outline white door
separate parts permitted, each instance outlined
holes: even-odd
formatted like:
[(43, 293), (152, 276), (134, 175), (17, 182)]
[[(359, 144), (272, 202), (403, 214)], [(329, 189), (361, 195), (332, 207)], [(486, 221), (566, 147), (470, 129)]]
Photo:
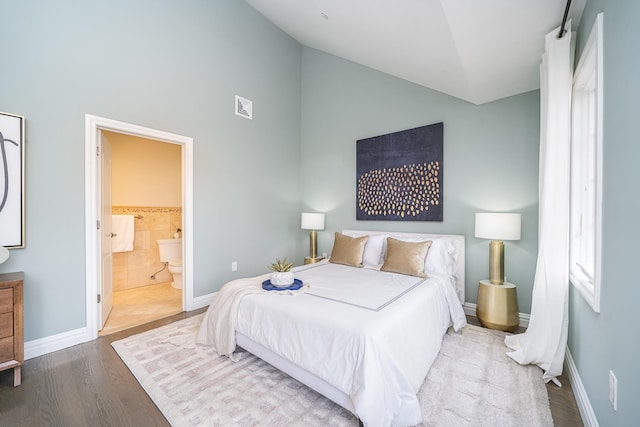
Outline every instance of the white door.
[(101, 286), (101, 297), (99, 301), (100, 325), (99, 330), (103, 329), (112, 308), (113, 289), (112, 282), (112, 192), (112, 171), (111, 146), (103, 135), (101, 135), (101, 220), (101, 226), (99, 232), (101, 232), (101, 265), (102, 269)]

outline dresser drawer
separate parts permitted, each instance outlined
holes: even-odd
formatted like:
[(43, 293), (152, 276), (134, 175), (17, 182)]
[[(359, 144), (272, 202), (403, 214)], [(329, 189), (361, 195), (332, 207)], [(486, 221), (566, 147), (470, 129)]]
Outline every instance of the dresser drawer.
[(0, 313), (5, 313), (13, 311), (13, 288), (7, 288), (5, 289), (0, 289)]
[(13, 337), (9, 337), (5, 338), (0, 338), (0, 364), (14, 359)]
[(4, 338), (14, 335), (13, 324), (13, 313), (4, 313), (0, 315), (0, 338)]

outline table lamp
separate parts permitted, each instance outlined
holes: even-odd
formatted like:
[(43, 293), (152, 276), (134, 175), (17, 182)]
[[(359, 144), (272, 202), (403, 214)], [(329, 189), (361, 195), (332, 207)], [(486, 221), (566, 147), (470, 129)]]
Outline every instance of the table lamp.
[(0, 264), (4, 263), (9, 257), (10, 254), (9, 251), (6, 247), (2, 246), (0, 246)]
[(323, 230), (325, 226), (325, 214), (321, 213), (302, 213), (301, 224), (301, 228), (304, 229), (310, 230), (310, 256), (306, 258), (313, 263), (320, 260), (317, 254), (317, 230)]
[(490, 268), (490, 283), (500, 285), (504, 282), (504, 247), (503, 240), (520, 240), (521, 236), (521, 213), (476, 213), (475, 218), (475, 238), (491, 239), (490, 246), (489, 266)]

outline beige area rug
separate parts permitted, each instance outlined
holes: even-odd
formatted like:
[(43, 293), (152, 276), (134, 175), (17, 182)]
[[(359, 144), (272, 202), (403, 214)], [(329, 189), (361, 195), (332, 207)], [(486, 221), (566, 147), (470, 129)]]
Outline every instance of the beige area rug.
[[(203, 315), (199, 315), (111, 343), (114, 348), (167, 419), (174, 426), (358, 426), (358, 420), (349, 412), (249, 353), (243, 351), (241, 360), (235, 363), (224, 357), (217, 356), (210, 348), (195, 345), (195, 337)], [(492, 426), (553, 426), (546, 390), (540, 369), (533, 366), (520, 366), (505, 355), (504, 333), (467, 325), (460, 334), (451, 331), (444, 337), (442, 349), (418, 394), (424, 419), (422, 426)]]

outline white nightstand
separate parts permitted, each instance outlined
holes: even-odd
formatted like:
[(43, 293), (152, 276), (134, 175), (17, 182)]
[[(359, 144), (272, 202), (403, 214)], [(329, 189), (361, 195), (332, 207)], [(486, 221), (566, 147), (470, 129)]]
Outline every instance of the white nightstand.
[(476, 314), (482, 326), (487, 328), (510, 332), (514, 331), (519, 325), (519, 317), (517, 299), (516, 285), (505, 281), (501, 284), (493, 284), (488, 280), (480, 280), (478, 290)]

